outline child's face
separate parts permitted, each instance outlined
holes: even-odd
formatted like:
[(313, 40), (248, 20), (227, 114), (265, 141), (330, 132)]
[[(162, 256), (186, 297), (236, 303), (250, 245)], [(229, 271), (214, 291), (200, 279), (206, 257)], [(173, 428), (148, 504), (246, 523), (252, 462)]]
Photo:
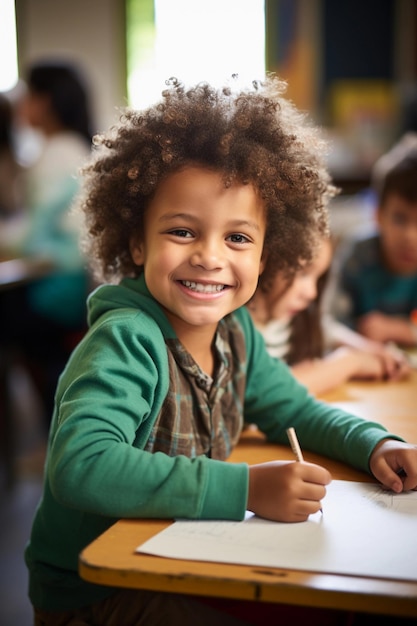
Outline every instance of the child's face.
[(49, 95), (41, 94), (28, 90), (19, 104), (19, 113), (21, 121), (35, 128), (42, 130), (54, 120), (55, 116), (51, 107)]
[(198, 327), (214, 333), (220, 320), (226, 315), (246, 303), (254, 293), (262, 266), (261, 259), (266, 226), (265, 208), (251, 185), (235, 185), (225, 189), (220, 173), (198, 167), (191, 166), (167, 177), (160, 185), (145, 214), (145, 241), (132, 244), (132, 257), (136, 264), (143, 265), (146, 283), (150, 291), (163, 307), (179, 338)]
[(330, 265), (332, 253), (331, 244), (327, 238), (321, 245), (318, 254), (311, 263), (307, 265), (296, 274), (289, 287), (285, 287), (285, 280), (279, 273), (276, 277), (273, 288), (267, 295), (272, 319), (290, 319), (302, 310), (306, 309), (309, 305), (317, 296), (317, 282)]
[(387, 198), (383, 206), (379, 208), (378, 215), (378, 221), (382, 242), (384, 259), (388, 269), (395, 273), (402, 275), (409, 275), (417, 273), (417, 204), (409, 202), (397, 194), (391, 194)]

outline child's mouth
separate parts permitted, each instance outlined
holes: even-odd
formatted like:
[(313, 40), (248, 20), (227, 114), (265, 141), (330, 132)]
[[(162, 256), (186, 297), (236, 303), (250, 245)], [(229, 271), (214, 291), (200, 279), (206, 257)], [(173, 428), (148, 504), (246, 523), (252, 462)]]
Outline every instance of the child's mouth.
[(226, 285), (220, 284), (205, 284), (197, 282), (187, 280), (183, 280), (179, 282), (181, 282), (184, 286), (193, 291), (200, 293), (217, 293), (223, 291), (226, 287)]

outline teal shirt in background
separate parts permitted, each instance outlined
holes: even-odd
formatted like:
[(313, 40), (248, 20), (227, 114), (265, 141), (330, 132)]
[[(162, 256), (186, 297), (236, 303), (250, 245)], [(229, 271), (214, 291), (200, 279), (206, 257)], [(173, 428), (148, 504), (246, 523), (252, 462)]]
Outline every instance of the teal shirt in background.
[(375, 236), (355, 242), (350, 252), (344, 261), (341, 270), (341, 280), (340, 285), (342, 293), (347, 296), (349, 306), (348, 319), (344, 320), (353, 325), (356, 318), (372, 311), (378, 311), (388, 315), (409, 317), (410, 313), (417, 308), (417, 273), (409, 276), (402, 276), (394, 274), (385, 269), (382, 257), (380, 237), (376, 234)]
[(86, 261), (80, 250), (80, 217), (73, 213), (72, 206), (79, 189), (78, 171), (90, 151), (85, 139), (72, 132), (66, 131), (57, 134), (46, 140), (39, 160), (30, 167), (26, 175), (27, 230), (19, 252), (24, 255), (45, 257), (53, 262), (55, 268), (52, 273), (28, 286), (28, 299), (33, 311), (45, 318), (64, 326), (73, 327), (83, 327), (85, 319), (85, 300), (88, 292), (89, 278)]

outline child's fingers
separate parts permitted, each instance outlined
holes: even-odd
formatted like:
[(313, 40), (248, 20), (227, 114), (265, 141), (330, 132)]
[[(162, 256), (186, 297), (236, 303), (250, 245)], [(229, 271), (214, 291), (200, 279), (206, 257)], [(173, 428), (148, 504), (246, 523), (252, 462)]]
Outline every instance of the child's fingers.
[(291, 522), (303, 521), (311, 514), (317, 512), (321, 507), (321, 500), (325, 497), (326, 491), (325, 487), (331, 480), (331, 476), (326, 468), (310, 463), (294, 461), (284, 462), (270, 462), (249, 467), (249, 487), (247, 508), (262, 517), (278, 521)]
[(381, 484), (397, 493), (407, 490), (416, 489), (417, 485), (417, 447), (412, 445), (392, 440), (386, 440), (379, 444), (371, 458), (371, 469), (374, 475)]
[(302, 462), (295, 465), (299, 480), (294, 482), (293, 489), (293, 503), (291, 508), (293, 517), (292, 521), (304, 521), (312, 514), (316, 513), (322, 509), (322, 501), (326, 495), (326, 485), (331, 482), (331, 475), (326, 469), (318, 465)]
[(304, 472), (303, 477), (305, 482), (312, 485), (323, 486), (327, 485), (331, 482), (332, 478), (331, 474), (327, 469), (323, 467), (313, 463), (309, 463), (304, 461), (300, 464), (300, 468), (303, 468)]

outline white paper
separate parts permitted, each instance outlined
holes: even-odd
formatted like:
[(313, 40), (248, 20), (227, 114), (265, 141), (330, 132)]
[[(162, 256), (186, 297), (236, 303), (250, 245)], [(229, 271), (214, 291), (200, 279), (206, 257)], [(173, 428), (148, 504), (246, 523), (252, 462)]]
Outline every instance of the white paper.
[(323, 512), (311, 516), (306, 522), (296, 523), (273, 522), (259, 518), (248, 511), (245, 521), (177, 521), (137, 548), (137, 552), (172, 558), (252, 565), (330, 573), (398, 579), (417, 580), (417, 492), (408, 492), (400, 494), (385, 491), (375, 484), (334, 480), (327, 488), (327, 494), (323, 502)]

